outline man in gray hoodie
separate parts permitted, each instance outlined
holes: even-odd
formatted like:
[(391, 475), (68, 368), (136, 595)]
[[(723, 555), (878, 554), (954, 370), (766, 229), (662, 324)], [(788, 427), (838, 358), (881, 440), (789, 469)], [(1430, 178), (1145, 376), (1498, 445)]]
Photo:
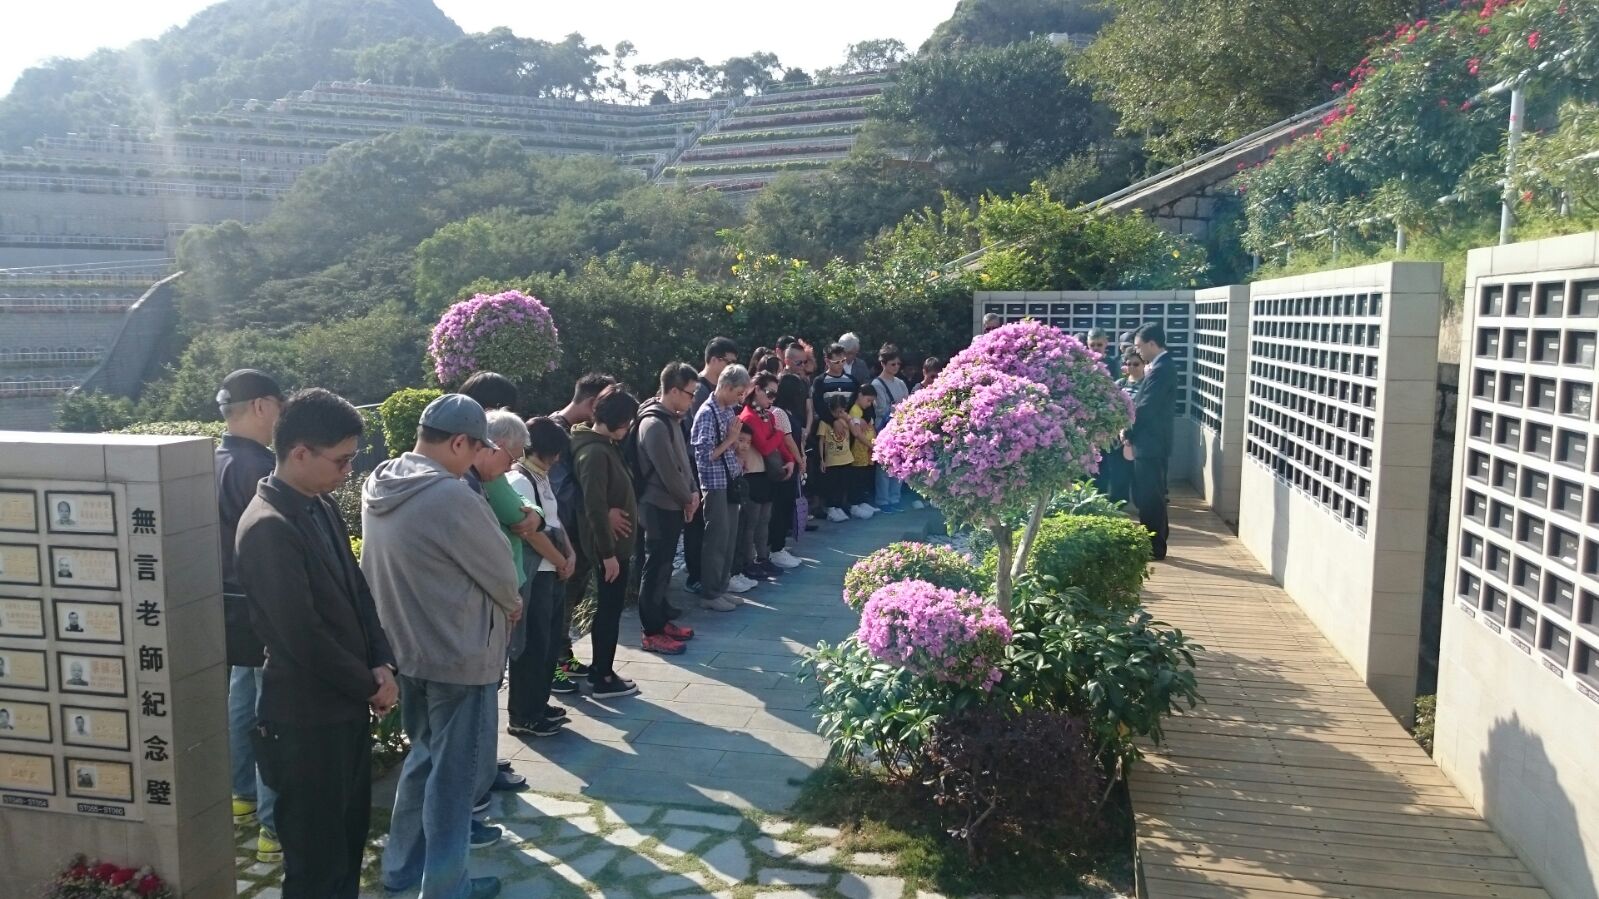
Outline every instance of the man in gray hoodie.
[(481, 725), (494, 706), (496, 687), (505, 664), (510, 626), (522, 614), (518, 578), (510, 549), (489, 506), (459, 478), (484, 454), (500, 452), (486, 436), (486, 416), (480, 404), (462, 394), (448, 394), (433, 401), (422, 413), (415, 449), (377, 467), (363, 487), (363, 568), (400, 670), (402, 722), (412, 747), (400, 775), (382, 871), (383, 886), (395, 892), (421, 885), (421, 899), (487, 899), (500, 893), (499, 879), (467, 877), (468, 837), (478, 772), (493, 764), (495, 746)]
[(642, 645), (646, 651), (680, 655), (684, 650), (683, 641), (693, 637), (693, 631), (670, 622), (674, 611), (665, 597), (675, 552), (686, 522), (693, 519), (702, 501), (691, 464), (681, 422), (693, 402), (699, 375), (690, 364), (674, 361), (661, 371), (659, 393), (641, 406), (638, 417), (635, 487), (640, 497), (639, 508), (645, 535), (637, 544), (643, 574), (639, 597), (639, 612), (644, 635)]

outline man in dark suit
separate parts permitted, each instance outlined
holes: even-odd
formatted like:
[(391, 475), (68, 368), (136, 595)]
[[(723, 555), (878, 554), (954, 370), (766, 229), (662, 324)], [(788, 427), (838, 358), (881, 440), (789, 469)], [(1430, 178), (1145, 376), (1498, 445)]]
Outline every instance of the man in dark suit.
[(1166, 352), (1164, 331), (1159, 323), (1148, 323), (1139, 328), (1135, 336), (1135, 345), (1141, 357), (1146, 360), (1144, 379), (1135, 401), (1133, 425), (1122, 435), (1135, 453), (1131, 494), (1142, 524), (1151, 532), (1154, 560), (1166, 558), (1169, 533), (1167, 502), (1167, 469), (1173, 441), (1173, 423), (1177, 386), (1177, 375), (1173, 361)]
[(283, 899), (356, 899), (371, 806), (369, 709), (381, 716), (399, 699), (394, 659), (365, 579), (353, 556), (346, 526), (328, 494), (349, 476), (364, 423), (354, 406), (324, 389), (297, 392), (284, 404), (272, 437), (277, 463), (242, 514), (237, 531), (237, 573), (255, 631), (264, 642), (266, 659), (253, 738), (263, 780), (276, 791), (276, 825), (284, 853)]

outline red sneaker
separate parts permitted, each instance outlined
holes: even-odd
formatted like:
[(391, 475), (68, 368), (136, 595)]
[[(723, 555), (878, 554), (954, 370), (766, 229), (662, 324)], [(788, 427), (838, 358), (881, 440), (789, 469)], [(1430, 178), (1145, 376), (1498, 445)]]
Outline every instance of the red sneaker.
[(668, 622), (665, 626), (664, 631), (665, 635), (675, 640), (682, 641), (686, 641), (692, 639), (695, 634), (694, 629), (680, 626), (672, 622)]
[(680, 641), (672, 638), (663, 633), (656, 635), (645, 635), (642, 642), (642, 647), (645, 651), (671, 655), (682, 654), (685, 650), (684, 644)]

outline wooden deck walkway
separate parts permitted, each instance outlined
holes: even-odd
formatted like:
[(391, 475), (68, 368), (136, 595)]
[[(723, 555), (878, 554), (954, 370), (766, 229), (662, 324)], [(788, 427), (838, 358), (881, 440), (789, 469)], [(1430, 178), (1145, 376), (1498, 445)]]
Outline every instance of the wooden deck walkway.
[(1173, 496), (1171, 557), (1157, 566), (1146, 586), (1146, 602), (1152, 614), (1190, 634), (1208, 650), (1197, 659), (1203, 706), (1169, 722), (1166, 745), (1151, 751), (1130, 777), (1144, 892), (1151, 899), (1230, 897), (1543, 897), (1547, 895), (1513, 852), (1477, 814), (1291, 600), (1220, 521), (1192, 496)]

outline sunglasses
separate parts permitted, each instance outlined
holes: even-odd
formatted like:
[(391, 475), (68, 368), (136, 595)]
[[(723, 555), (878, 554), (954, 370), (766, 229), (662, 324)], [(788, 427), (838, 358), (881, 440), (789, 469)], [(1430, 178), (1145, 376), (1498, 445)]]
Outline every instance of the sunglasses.
[(763, 390), (764, 395), (770, 399), (775, 399), (778, 395), (776, 390)]

